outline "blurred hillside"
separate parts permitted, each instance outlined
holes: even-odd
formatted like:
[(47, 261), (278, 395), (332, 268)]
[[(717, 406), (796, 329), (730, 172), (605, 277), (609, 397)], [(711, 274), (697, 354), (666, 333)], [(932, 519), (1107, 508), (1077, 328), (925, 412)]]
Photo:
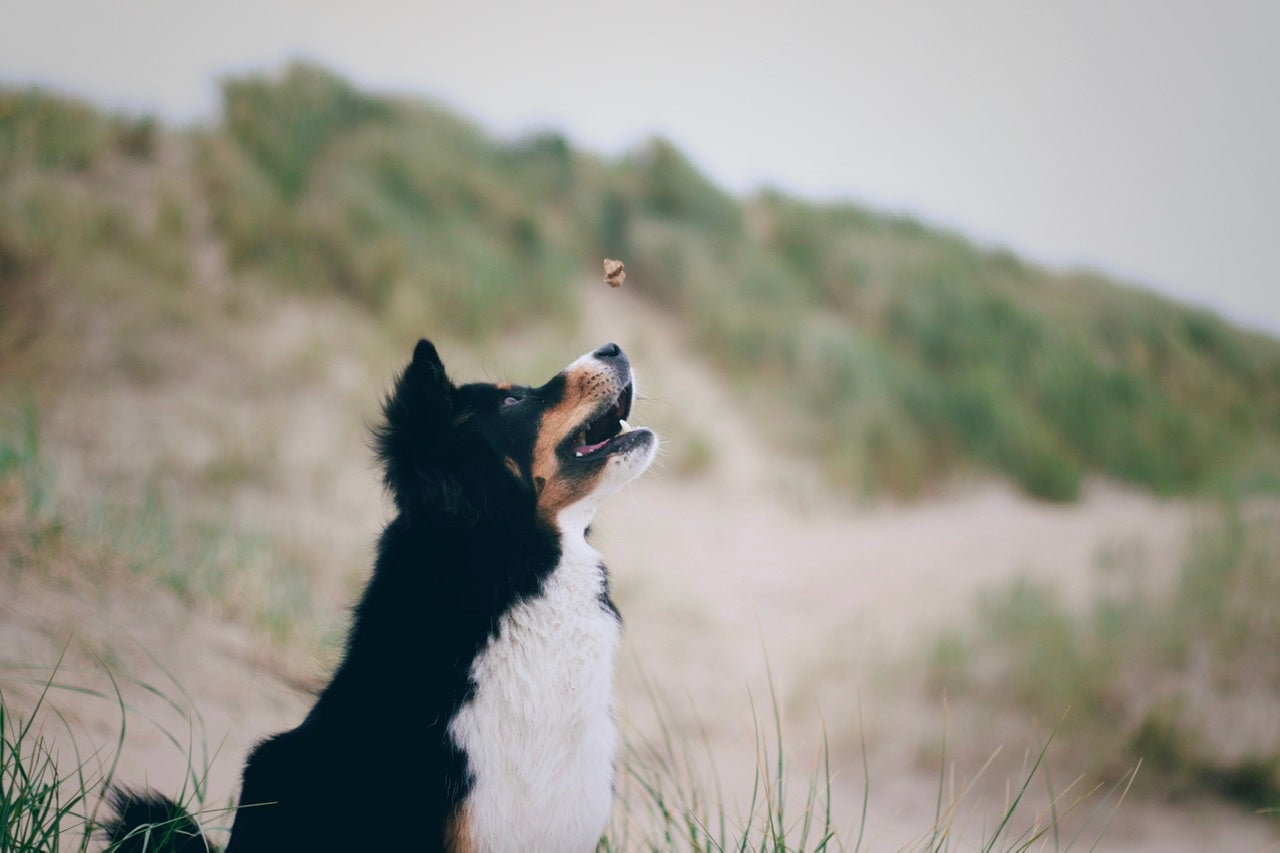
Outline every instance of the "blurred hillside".
[[(838, 825), (869, 828), (871, 849), (938, 849), (939, 751), (948, 758), (948, 781), (982, 778), (998, 795), (1054, 724), (1053, 778), (1120, 782), (1143, 760), (1133, 795), (1166, 800), (1128, 803), (1106, 846), (1120, 850), (1264, 849), (1277, 829), (1240, 808), (1275, 810), (1280, 783), (1276, 594), (1280, 476), (1280, 342), (1238, 331), (1212, 316), (1088, 274), (1055, 274), (914, 223), (848, 205), (819, 206), (771, 193), (740, 201), (715, 188), (672, 146), (657, 140), (614, 162), (578, 151), (552, 133), (504, 143), (428, 103), (364, 94), (322, 69), (295, 65), (279, 77), (227, 80), (220, 124), (175, 129), (46, 93), (0, 90), (0, 649), (0, 707), (27, 709), (21, 675), (66, 653), (70, 674), (118, 671), (148, 685), (173, 671), (223, 752), (210, 760), (212, 803), (235, 795), (243, 755), (261, 735), (295, 724), (335, 659), (385, 511), (366, 444), (379, 396), (420, 335), (435, 337), (458, 378), (537, 379), (610, 335), (627, 345), (643, 378), (637, 415), (665, 437), (662, 463), (611, 506), (596, 531), (628, 626), (618, 705), (642, 742), (670, 733), (706, 742), (731, 804), (756, 777), (756, 704), (777, 683), (790, 753), (829, 748)], [(131, 720), (119, 778), (178, 791), (190, 756)], [(117, 740), (116, 705), (76, 692), (74, 712), (94, 749)], [(651, 721), (649, 671), (672, 696), (689, 686), (697, 701)], [(624, 258), (630, 275), (621, 292), (600, 282), (602, 257)], [(845, 497), (933, 498), (895, 507), (832, 500), (820, 477)], [(1219, 518), (1219, 496), (1246, 497)]]
[[(598, 275), (602, 257), (624, 258), (629, 282), (731, 379), (779, 449), (813, 455), (833, 485), (851, 495), (913, 497), (955, 478), (995, 471), (1037, 497), (1071, 501), (1092, 471), (1164, 494), (1212, 488), (1241, 492), (1280, 484), (1280, 342), (1237, 330), (1216, 317), (1092, 275), (1052, 273), (914, 222), (849, 205), (816, 205), (773, 193), (738, 201), (711, 184), (672, 146), (658, 139), (614, 163), (578, 150), (554, 133), (503, 143), (432, 104), (363, 93), (321, 68), (296, 64), (279, 77), (226, 80), (219, 125), (171, 130), (145, 118), (111, 116), (72, 100), (32, 91), (0, 92), (0, 379), (54, 381), (66, 350), (86, 341), (60, 312), (67, 292), (89, 294), (102, 313), (127, 303), (138, 334), (157, 325), (203, 327), (237, 316), (263, 292), (335, 297), (356, 308), (398, 343), (422, 334), (485, 341), (538, 325), (571, 330), (581, 316), (575, 282)], [(213, 301), (196, 293), (210, 264), (226, 267), (231, 286)]]

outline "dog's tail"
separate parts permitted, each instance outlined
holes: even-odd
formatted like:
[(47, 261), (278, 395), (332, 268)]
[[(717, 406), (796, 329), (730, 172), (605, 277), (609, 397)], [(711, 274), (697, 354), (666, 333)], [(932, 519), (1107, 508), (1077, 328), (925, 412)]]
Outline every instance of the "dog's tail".
[(101, 830), (107, 838), (109, 853), (218, 853), (219, 849), (208, 842), (195, 818), (181, 805), (153, 791), (141, 791), (114, 785), (107, 794), (114, 818), (102, 823)]

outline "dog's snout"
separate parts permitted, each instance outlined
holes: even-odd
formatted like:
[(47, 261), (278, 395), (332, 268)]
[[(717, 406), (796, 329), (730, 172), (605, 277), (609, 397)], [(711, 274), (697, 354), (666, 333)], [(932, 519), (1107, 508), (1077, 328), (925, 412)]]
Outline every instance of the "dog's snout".
[(599, 347), (591, 354), (592, 358), (615, 374), (623, 384), (631, 382), (631, 368), (628, 357), (619, 345), (614, 342), (608, 342)]
[(603, 359), (614, 359), (624, 356), (620, 346), (613, 342), (609, 342), (598, 348), (593, 354), (596, 358)]

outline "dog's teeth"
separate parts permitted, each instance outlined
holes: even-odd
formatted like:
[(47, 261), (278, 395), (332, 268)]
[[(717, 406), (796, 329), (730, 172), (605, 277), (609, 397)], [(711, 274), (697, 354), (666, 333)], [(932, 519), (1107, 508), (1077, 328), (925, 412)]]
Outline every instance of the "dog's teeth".
[(620, 434), (622, 433), (629, 432), (632, 428), (627, 421), (623, 419), (619, 419), (620, 429)]

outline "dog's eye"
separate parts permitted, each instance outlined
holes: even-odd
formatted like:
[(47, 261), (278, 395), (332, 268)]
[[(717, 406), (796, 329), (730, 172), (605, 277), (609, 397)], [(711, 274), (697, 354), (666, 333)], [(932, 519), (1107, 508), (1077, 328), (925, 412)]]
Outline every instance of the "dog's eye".
[(520, 402), (520, 398), (515, 396), (508, 396), (503, 399), (502, 404), (504, 407), (514, 405)]

